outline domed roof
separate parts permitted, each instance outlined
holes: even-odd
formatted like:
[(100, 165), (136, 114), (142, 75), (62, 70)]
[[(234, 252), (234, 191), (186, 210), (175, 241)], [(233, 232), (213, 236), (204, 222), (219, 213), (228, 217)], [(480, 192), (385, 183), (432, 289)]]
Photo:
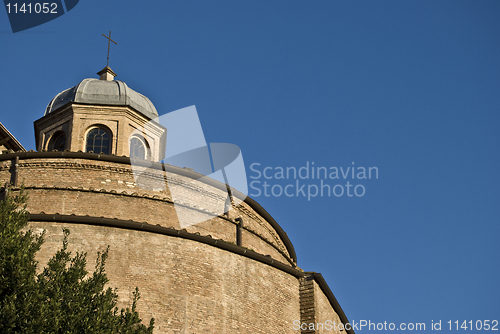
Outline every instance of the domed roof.
[(51, 100), (47, 107), (44, 116), (70, 102), (98, 105), (106, 105), (129, 106), (133, 108), (150, 119), (158, 118), (158, 114), (155, 107), (149, 99), (143, 95), (133, 90), (127, 86), (125, 82), (113, 80), (109, 73), (113, 73), (110, 68), (106, 68), (97, 74), (106, 72), (107, 76), (101, 75), (101, 79), (88, 78), (83, 80), (75, 86), (59, 93)]

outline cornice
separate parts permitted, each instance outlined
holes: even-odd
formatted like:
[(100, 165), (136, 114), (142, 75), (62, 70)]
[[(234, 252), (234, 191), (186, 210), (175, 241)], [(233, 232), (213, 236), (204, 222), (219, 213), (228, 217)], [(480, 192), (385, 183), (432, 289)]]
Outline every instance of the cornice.
[(199, 242), (219, 248), (260, 262), (285, 272), (297, 278), (302, 278), (304, 275), (303, 271), (292, 267), (274, 259), (268, 255), (263, 255), (251, 250), (225, 241), (220, 239), (214, 239), (211, 235), (203, 236), (198, 233), (189, 233), (184, 229), (180, 230), (170, 227), (163, 227), (159, 225), (153, 225), (146, 222), (138, 222), (131, 220), (110, 219), (110, 218), (86, 216), (53, 214), (37, 213), (39, 214), (29, 213), (29, 220), (35, 222), (51, 222), (66, 223), (113, 227), (146, 232), (182, 238)]

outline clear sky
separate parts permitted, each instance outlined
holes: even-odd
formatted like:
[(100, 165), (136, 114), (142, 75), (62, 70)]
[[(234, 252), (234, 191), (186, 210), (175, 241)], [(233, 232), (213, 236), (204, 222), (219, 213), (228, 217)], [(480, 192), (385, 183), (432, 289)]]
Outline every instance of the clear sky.
[[(425, 322), (430, 333), (430, 322), (442, 320), (445, 332), (448, 320), (500, 320), (500, 172), (500, 1), (336, 1), (332, 0), (244, 1), (121, 1), (84, 0), (67, 14), (40, 26), (13, 34), (5, 10), (0, 8), (0, 120), (28, 150), (34, 148), (33, 121), (43, 116), (45, 107), (54, 95), (99, 72), (106, 64), (107, 40), (100, 34), (112, 31), (111, 68), (133, 89), (149, 97), (161, 114), (196, 104), (207, 142), (234, 143), (241, 148), (250, 182), (261, 191), (265, 180), (277, 193), (290, 184), (288, 195), (267, 196), (250, 187), (250, 194), (278, 221), (293, 242), (301, 269), (322, 273), (351, 321), (394, 322)], [(338, 167), (340, 179), (275, 179), (276, 167), (302, 167), (313, 166)], [(321, 183), (347, 191), (347, 182), (365, 191), (364, 196), (319, 195), (309, 199), (296, 189), (296, 181), (312, 190)], [(344, 179), (339, 170), (353, 166), (378, 168), (378, 179)], [(272, 167), (271, 179), (257, 178), (255, 170)]]

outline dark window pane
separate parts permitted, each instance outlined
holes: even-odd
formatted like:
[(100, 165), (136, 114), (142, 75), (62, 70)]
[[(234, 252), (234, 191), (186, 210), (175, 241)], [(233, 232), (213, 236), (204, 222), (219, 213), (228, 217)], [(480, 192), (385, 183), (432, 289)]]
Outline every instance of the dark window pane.
[(51, 139), (48, 147), (49, 151), (57, 150), (58, 151), (64, 151), (66, 147), (66, 137), (64, 132), (59, 132), (55, 134), (54, 135)]
[(88, 132), (87, 137), (87, 141), (86, 150), (87, 152), (91, 151), (97, 153), (110, 154), (110, 147), (109, 143), (110, 135), (107, 131), (101, 128), (94, 128)]

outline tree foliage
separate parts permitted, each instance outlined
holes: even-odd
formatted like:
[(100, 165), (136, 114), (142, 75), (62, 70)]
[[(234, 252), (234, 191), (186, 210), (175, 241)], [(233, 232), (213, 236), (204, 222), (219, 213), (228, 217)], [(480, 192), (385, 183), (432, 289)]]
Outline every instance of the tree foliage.
[(105, 271), (105, 264), (110, 249), (98, 254), (94, 272), (89, 276), (86, 267), (86, 253), (77, 253), (73, 256), (68, 250), (68, 240), (69, 230), (64, 229), (64, 238), (62, 248), (49, 260), (43, 271), (37, 271), (37, 263), (35, 256), (44, 242), (44, 233), (37, 235), (30, 229), (26, 230), (29, 215), (26, 209), (27, 196), (22, 189), (17, 196), (9, 195), (0, 201), (0, 333), (6, 334), (13, 333), (100, 333), (119, 333), (144, 334), (153, 332), (154, 319), (151, 319), (149, 326), (143, 325), (136, 309), (139, 293), (136, 287), (131, 308), (123, 309), (119, 312), (116, 306), (118, 297), (115, 290), (104, 287), (108, 281)]

